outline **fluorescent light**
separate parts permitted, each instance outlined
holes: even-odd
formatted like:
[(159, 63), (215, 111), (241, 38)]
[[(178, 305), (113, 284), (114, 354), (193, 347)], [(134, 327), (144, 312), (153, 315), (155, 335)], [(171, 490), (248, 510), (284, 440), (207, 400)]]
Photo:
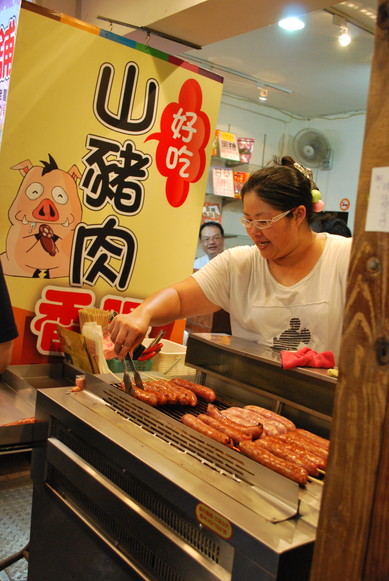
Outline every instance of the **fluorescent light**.
[(289, 17), (279, 21), (278, 24), (281, 28), (291, 31), (301, 30), (305, 27), (305, 23), (300, 19), (296, 17)]

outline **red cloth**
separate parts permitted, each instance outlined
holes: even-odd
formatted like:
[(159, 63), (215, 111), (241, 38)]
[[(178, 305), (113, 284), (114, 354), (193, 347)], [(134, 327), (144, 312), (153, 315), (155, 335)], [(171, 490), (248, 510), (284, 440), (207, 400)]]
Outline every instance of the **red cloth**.
[(308, 347), (305, 347), (297, 351), (280, 351), (282, 367), (288, 369), (299, 366), (304, 367), (331, 368), (335, 366), (335, 359), (332, 351), (326, 351), (319, 354)]

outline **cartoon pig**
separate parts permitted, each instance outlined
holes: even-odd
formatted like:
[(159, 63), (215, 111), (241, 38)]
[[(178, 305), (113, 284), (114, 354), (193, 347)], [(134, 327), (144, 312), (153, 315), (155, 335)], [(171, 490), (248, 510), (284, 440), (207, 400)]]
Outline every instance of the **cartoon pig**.
[(82, 216), (82, 207), (78, 196), (77, 183), (81, 175), (75, 164), (67, 172), (59, 169), (54, 159), (49, 153), (49, 162), (42, 161), (43, 166), (33, 166), (30, 160), (23, 161), (10, 169), (19, 170), (23, 178), (17, 194), (9, 209), (8, 216), (11, 223), (6, 240), (6, 251), (1, 256), (4, 273), (13, 276), (40, 278), (68, 277), (74, 231)]

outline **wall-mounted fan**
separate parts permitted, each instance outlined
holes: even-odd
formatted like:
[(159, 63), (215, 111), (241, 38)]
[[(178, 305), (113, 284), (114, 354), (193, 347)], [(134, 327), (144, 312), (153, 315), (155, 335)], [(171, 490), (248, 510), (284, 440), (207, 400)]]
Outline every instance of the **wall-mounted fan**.
[(331, 163), (331, 147), (328, 140), (324, 134), (317, 130), (313, 129), (303, 129), (294, 136), (293, 141), (293, 152), (296, 160), (305, 166), (311, 168), (319, 167), (322, 169), (330, 169)]

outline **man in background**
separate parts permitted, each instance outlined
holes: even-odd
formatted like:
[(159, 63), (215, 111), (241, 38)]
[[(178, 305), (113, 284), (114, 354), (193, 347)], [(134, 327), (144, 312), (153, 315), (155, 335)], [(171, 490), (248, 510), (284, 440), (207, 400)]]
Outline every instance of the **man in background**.
[(195, 260), (193, 268), (197, 270), (199, 269), (224, 250), (224, 230), (222, 226), (219, 222), (210, 221), (201, 225), (199, 235), (201, 246), (205, 254)]
[[(224, 230), (222, 226), (219, 222), (211, 221), (202, 224), (200, 228), (199, 235), (201, 246), (205, 254), (194, 261), (193, 269), (198, 270), (219, 254), (224, 251)], [(186, 344), (187, 337), (190, 332), (202, 333), (203, 332), (224, 333), (231, 334), (230, 318), (229, 313), (221, 309), (211, 315), (207, 315), (188, 318), (186, 326), (184, 343)]]

